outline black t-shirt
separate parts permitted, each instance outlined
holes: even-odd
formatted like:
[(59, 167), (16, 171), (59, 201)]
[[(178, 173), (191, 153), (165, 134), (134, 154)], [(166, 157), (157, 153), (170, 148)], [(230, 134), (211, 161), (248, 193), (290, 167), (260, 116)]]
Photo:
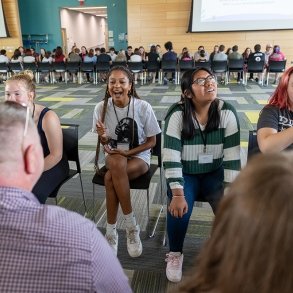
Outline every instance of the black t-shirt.
[[(276, 106), (270, 105), (266, 105), (263, 109), (260, 114), (259, 119), (257, 125), (257, 130), (261, 129), (262, 128), (272, 128), (276, 130), (278, 132), (280, 132), (293, 126), (293, 112), (287, 109), (281, 109)], [(293, 144), (288, 148), (293, 148)]]
[(97, 62), (107, 62), (111, 61), (111, 57), (107, 54), (103, 53), (97, 56)]

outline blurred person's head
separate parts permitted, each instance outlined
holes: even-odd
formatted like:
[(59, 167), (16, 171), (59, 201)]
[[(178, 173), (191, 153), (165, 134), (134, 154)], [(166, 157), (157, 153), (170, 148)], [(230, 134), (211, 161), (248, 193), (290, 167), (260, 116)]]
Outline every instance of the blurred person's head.
[(218, 208), (214, 222), (211, 235), (204, 246), (196, 262), (196, 269), (177, 292), (195, 292), (248, 293), (252, 292), (263, 293), (281, 292), (286, 293), (293, 292), (292, 272), (293, 268), (293, 255), (292, 251), (293, 241), (293, 153), (258, 154), (253, 157), (235, 180), (229, 187)]

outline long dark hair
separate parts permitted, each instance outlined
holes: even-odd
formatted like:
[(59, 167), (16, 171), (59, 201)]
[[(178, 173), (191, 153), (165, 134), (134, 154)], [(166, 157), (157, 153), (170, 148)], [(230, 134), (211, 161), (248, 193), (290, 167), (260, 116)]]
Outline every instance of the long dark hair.
[[(195, 70), (189, 70), (184, 73), (181, 80), (181, 101), (180, 101), (183, 106), (183, 118), (182, 139), (190, 139), (194, 137), (196, 133), (193, 120), (193, 113), (196, 109), (191, 99), (186, 95), (189, 94), (194, 95), (194, 92), (192, 88), (192, 84), (194, 76), (198, 71), (202, 70), (207, 72), (212, 75), (212, 72), (206, 68), (199, 68)], [(220, 100), (216, 99), (211, 103), (208, 113), (208, 121), (204, 131), (209, 132), (216, 130), (219, 126), (220, 120), (220, 113), (218, 109), (219, 101)]]

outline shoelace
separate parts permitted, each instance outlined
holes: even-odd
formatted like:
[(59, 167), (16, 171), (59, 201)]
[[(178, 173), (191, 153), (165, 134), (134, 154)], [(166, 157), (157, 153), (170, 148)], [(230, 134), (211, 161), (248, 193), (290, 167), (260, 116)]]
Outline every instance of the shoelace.
[(166, 262), (171, 264), (172, 267), (178, 267), (180, 264), (180, 256), (178, 256), (170, 254), (166, 254), (167, 258), (165, 260)]
[(128, 237), (131, 244), (134, 244), (138, 242), (136, 238), (136, 236), (138, 232), (138, 230), (134, 229), (135, 230), (130, 230), (128, 233)]

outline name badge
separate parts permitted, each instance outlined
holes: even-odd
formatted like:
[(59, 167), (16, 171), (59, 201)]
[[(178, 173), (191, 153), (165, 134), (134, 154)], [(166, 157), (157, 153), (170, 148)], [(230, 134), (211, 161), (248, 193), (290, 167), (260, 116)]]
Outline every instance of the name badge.
[(202, 153), (198, 155), (198, 158), (199, 164), (205, 164), (212, 163), (213, 161), (213, 154), (209, 153)]
[(118, 141), (117, 145), (117, 149), (119, 149), (127, 151), (129, 150), (129, 143), (119, 143)]

